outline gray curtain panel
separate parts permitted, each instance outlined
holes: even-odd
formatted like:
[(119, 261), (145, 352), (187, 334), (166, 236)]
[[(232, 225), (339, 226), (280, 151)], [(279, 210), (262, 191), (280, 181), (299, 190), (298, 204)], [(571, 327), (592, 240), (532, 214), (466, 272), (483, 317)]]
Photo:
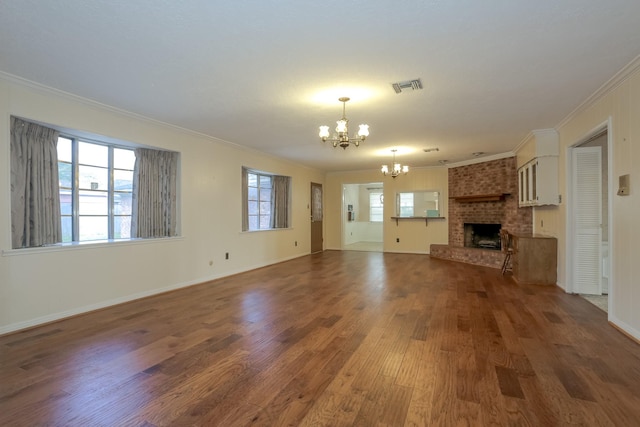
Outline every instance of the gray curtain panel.
[(12, 248), (35, 247), (62, 242), (60, 207), (58, 167), (56, 146), (59, 133), (55, 130), (11, 116), (10, 162), (11, 166), (11, 214)]
[(151, 149), (135, 149), (136, 157), (133, 180), (131, 237), (148, 238), (171, 237), (176, 235), (177, 223), (177, 181), (178, 153)]
[(287, 228), (289, 225), (289, 197), (290, 177), (284, 176), (273, 176), (272, 187), (272, 207), (271, 224), (272, 228)]
[(248, 210), (248, 171), (246, 168), (242, 168), (242, 231), (249, 231)]

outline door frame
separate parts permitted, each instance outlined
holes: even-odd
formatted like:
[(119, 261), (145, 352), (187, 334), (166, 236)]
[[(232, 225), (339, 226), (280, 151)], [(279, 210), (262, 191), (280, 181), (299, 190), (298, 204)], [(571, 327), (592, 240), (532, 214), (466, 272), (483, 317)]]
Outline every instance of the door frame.
[(612, 260), (615, 256), (615, 249), (614, 238), (612, 230), (614, 184), (613, 173), (613, 135), (612, 118), (608, 116), (608, 119), (592, 129), (566, 148), (565, 157), (565, 189), (566, 199), (564, 203), (566, 207), (565, 212), (565, 236), (566, 240), (565, 261), (565, 274), (566, 282), (565, 291), (568, 293), (575, 293), (576, 289), (573, 283), (573, 272), (575, 245), (576, 238), (575, 237), (574, 227), (570, 225), (573, 217), (573, 191), (574, 187), (573, 176), (573, 171), (572, 150), (603, 131), (607, 131), (607, 177), (608, 195), (606, 205), (608, 212), (608, 221), (607, 228), (602, 231), (607, 233), (609, 245), (608, 269), (609, 275), (608, 300), (609, 307), (608, 314), (611, 318), (611, 303), (615, 289), (615, 271), (611, 267)]

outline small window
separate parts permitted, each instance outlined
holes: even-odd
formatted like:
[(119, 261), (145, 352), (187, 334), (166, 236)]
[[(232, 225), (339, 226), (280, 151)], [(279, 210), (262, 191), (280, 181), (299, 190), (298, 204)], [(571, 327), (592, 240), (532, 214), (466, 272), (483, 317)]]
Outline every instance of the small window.
[(275, 175), (243, 168), (243, 202), (245, 206), (243, 210), (243, 231), (251, 231), (288, 228), (290, 219), (290, 189), (291, 177)]
[(414, 193), (399, 193), (399, 217), (410, 217), (415, 216), (414, 209)]
[(369, 196), (369, 200), (370, 204), (369, 209), (369, 220), (372, 222), (383, 222), (383, 193), (379, 192), (372, 192)]

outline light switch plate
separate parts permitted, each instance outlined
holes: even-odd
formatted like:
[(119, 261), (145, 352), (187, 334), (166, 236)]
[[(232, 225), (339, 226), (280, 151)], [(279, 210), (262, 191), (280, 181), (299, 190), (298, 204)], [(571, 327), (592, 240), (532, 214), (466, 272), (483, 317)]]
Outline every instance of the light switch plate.
[(627, 174), (619, 176), (619, 184), (618, 188), (617, 195), (622, 196), (630, 195), (629, 194), (629, 184), (630, 178), (629, 174)]

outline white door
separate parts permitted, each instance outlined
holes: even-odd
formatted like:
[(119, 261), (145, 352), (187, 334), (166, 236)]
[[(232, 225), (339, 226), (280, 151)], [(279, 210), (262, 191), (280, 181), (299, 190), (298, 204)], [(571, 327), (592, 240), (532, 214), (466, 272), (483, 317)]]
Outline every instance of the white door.
[(602, 263), (601, 252), (602, 230), (602, 188), (601, 147), (577, 147), (572, 150), (573, 190), (573, 218), (574, 242), (573, 265), (574, 292), (584, 294), (595, 294), (600, 295), (602, 291)]

